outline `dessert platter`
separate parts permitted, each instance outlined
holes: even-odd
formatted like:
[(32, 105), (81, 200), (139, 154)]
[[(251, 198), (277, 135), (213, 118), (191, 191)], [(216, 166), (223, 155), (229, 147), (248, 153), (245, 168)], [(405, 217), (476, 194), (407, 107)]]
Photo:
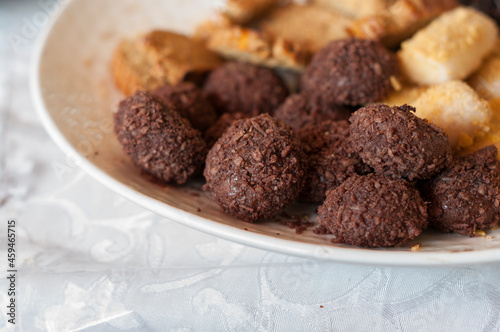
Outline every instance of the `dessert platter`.
[(355, 1), (313, 0), (306, 4), (277, 5), (273, 0), (225, 1), (100, 1), (98, 11), (93, 0), (74, 0), (64, 5), (38, 42), (31, 80), (33, 97), (41, 121), (52, 138), (66, 154), (66, 163), (56, 169), (64, 179), (64, 169), (80, 167), (118, 194), (166, 218), (231, 241), (286, 254), (337, 262), (407, 266), (430, 266), (482, 264), (500, 261), (500, 169), (496, 146), (500, 146), (500, 89), (494, 85), (500, 81), (500, 52), (497, 23), (486, 14), (451, 0), (364, 0), (363, 10), (356, 10)]

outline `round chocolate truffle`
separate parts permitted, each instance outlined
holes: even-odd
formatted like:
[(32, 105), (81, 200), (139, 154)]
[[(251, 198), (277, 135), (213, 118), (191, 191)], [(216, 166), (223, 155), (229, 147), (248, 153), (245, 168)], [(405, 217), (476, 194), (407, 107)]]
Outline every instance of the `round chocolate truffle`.
[(303, 143), (304, 150), (308, 158), (308, 162), (309, 166), (305, 182), (300, 198), (305, 201), (318, 203), (323, 202), (326, 196), (326, 191), (334, 188), (338, 186), (351, 176), (355, 174), (366, 174), (370, 172), (370, 168), (364, 164), (358, 154), (352, 149), (349, 137), (349, 124), (346, 120), (340, 121), (332, 121), (328, 120), (319, 125), (308, 125), (296, 133)]
[(123, 149), (135, 165), (144, 171), (165, 182), (183, 184), (193, 176), (202, 170), (207, 151), (205, 143), (201, 136), (200, 132), (192, 128), (188, 121), (180, 116), (176, 111), (167, 107), (155, 97), (143, 91), (137, 91), (136, 93), (120, 102), (118, 110), (114, 115), (115, 126), (114, 130)]
[(327, 197), (323, 205), (318, 208), (318, 217), (319, 223), (327, 228), (334, 236), (333, 242), (365, 247), (384, 247), (401, 245), (418, 236), (427, 225), (427, 216), (426, 205), (416, 189), (404, 180), (393, 180), (373, 173), (365, 176), (354, 175), (336, 188), (327, 192)]
[(352, 145), (355, 151), (358, 152), (364, 162), (373, 168), (375, 172), (394, 179), (403, 178), (412, 181), (418, 179), (429, 179), (451, 163), (452, 159), (451, 150), (447, 137), (443, 130), (430, 123), (426, 119), (421, 119), (414, 115), (415, 109), (407, 105), (390, 107), (382, 104), (374, 104), (362, 108), (352, 114), (350, 128)]
[(214, 70), (209, 76), (204, 87), (204, 91), (208, 98), (220, 113), (228, 113), (241, 112), (253, 116), (263, 113), (267, 113), (272, 114), (277, 107), (285, 100), (288, 94), (288, 90), (282, 79), (274, 73), (271, 69), (257, 66), (252, 64), (239, 62), (229, 62)]
[(181, 82), (176, 85), (165, 85), (153, 91), (152, 94), (165, 103), (168, 108), (175, 109), (182, 117), (187, 119), (191, 123), (192, 127), (203, 132), (213, 125), (217, 118), (217, 113), (210, 103), (205, 97), (200, 89), (192, 83), (186, 82)]
[(248, 115), (240, 112), (235, 113), (225, 113), (217, 119), (217, 120), (204, 134), (204, 138), (206, 142), (208, 147), (211, 148), (215, 143), (222, 135), (231, 125), (234, 121), (250, 117)]
[(291, 126), (294, 130), (298, 130), (308, 125), (317, 125), (322, 123), (323, 121), (330, 120), (336, 121), (341, 120), (348, 120), (352, 112), (347, 107), (336, 104), (327, 104), (322, 102), (321, 99), (316, 96), (310, 96), (305, 93), (290, 95), (283, 104), (281, 104), (275, 112), (274, 116)]
[(433, 179), (423, 184), (422, 189), (422, 195), (428, 203), (429, 223), (436, 228), (445, 232), (454, 232), (464, 235), (473, 236), (476, 229), (483, 230), (488, 229), (498, 224), (500, 216), (500, 164), (497, 157), (497, 148), (491, 145), (462, 158), (455, 160), (450, 167), (446, 169)]
[(306, 159), (299, 140), (293, 133), (292, 129), (282, 122), (271, 117), (267, 113), (259, 116), (234, 122), (216, 143), (208, 153), (204, 174), (207, 181), (205, 188), (209, 189), (215, 199), (225, 212), (249, 222), (272, 217), (294, 201), (302, 188), (307, 168)]
[(342, 40), (333, 41), (315, 54), (301, 81), (301, 88), (309, 93), (319, 95), (333, 104), (361, 105), (383, 99), (392, 89), (390, 77), (399, 75), (397, 56), (390, 52), (379, 42), (371, 40), (350, 38)]

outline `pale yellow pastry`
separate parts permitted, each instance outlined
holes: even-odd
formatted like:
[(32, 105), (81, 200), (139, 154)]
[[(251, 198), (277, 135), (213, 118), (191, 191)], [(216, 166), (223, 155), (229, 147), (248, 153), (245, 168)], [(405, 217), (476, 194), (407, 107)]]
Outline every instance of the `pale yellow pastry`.
[(400, 89), (394, 91), (388, 95), (385, 99), (380, 102), (390, 106), (397, 106), (406, 104), (413, 105), (416, 100), (427, 90), (427, 87), (421, 86), (404, 86)]
[(480, 96), (488, 100), (495, 98), (500, 98), (500, 39), (497, 39), (496, 45), (492, 53), (486, 59), (481, 66), (467, 81), (471, 87), (475, 89)]
[(417, 84), (427, 85), (436, 84), (458, 79), (464, 79), (479, 67), (482, 61), (493, 49), (497, 38), (498, 30), (494, 21), (482, 13), (468, 7), (459, 7), (451, 11), (443, 14), (427, 26), (419, 31), (410, 39), (401, 44), (401, 49), (398, 53), (402, 71), (407, 78)]
[(492, 111), (492, 117), (489, 124), (490, 130), (484, 135), (482, 135), (476, 139), (473, 145), (464, 149), (461, 154), (466, 154), (471, 153), (479, 149), (492, 144), (496, 145), (497, 148), (500, 149), (500, 98), (493, 98), (489, 100)]
[(490, 131), (490, 122), (492, 118), (492, 111), (489, 103), (478, 96), (472, 88), (462, 81), (451, 81), (430, 87), (424, 92), (414, 101), (413, 106), (416, 107), (416, 116), (427, 119), (444, 130), (448, 136), (450, 144), (455, 151), (471, 146), (477, 138), (483, 136)]

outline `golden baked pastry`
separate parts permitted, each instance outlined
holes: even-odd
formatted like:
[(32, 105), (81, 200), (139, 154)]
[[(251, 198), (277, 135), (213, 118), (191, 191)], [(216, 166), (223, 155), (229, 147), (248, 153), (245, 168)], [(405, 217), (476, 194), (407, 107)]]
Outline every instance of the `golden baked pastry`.
[(264, 13), (270, 8), (278, 4), (279, 0), (226, 0), (224, 4), (221, 8), (221, 13), (225, 16), (232, 22), (238, 24), (246, 24), (250, 22), (258, 17)]
[(386, 9), (391, 5), (397, 0), (311, 0), (311, 3), (317, 5), (333, 9), (349, 17), (354, 18), (360, 18), (375, 14), (381, 10)]
[(209, 37), (207, 44), (208, 48), (226, 58), (253, 63), (259, 65), (271, 67), (280, 67), (297, 71), (302, 71), (308, 63), (311, 55), (309, 51), (295, 44), (281, 38), (274, 38), (263, 32), (248, 28), (246, 28), (236, 25), (230, 26), (222, 26), (219, 28), (213, 28), (212, 33)]
[(208, 50), (202, 41), (192, 39), (183, 35), (166, 31), (155, 30), (145, 35), (140, 36), (133, 40), (124, 40), (118, 46), (113, 56), (111, 68), (115, 83), (124, 94), (131, 95), (138, 89), (145, 90), (153, 90), (167, 83), (175, 84), (183, 80), (196, 80), (196, 76), (202, 75), (208, 71), (219, 66), (222, 62), (218, 55)]
[(405, 86), (398, 90), (396, 90), (391, 93), (385, 98), (380, 103), (386, 104), (390, 106), (398, 106), (406, 104), (410, 105), (414, 105), (414, 103), (427, 89), (427, 87), (421, 86), (417, 86), (411, 85), (413, 86)]
[(330, 41), (349, 37), (346, 28), (352, 23), (351, 19), (337, 12), (317, 6), (292, 4), (287, 6), (276, 7), (260, 20), (256, 22), (250, 27), (232, 24), (226, 19), (220, 17), (204, 23), (197, 30), (194, 36), (207, 40), (208, 48), (227, 58), (270, 67), (279, 67), (301, 72), (309, 62), (312, 54), (324, 46)]
[(389, 7), (373, 15), (361, 18), (355, 21), (348, 30), (354, 37), (379, 40), (385, 45), (390, 48), (398, 46), (400, 42), (408, 38), (418, 30), (423, 27), (434, 18), (444, 12), (454, 8), (459, 5), (456, 0), (397, 0)]
[(416, 109), (415, 115), (421, 118), (425, 118), (445, 131), (449, 139), (450, 146), (456, 151), (466, 148), (472, 145), (476, 139), (490, 131), (490, 124), (492, 116), (492, 112), (490, 104), (486, 101), (478, 96), (472, 88), (462, 81), (455, 80), (432, 86), (427, 89), (414, 101), (413, 105)]
[(500, 39), (497, 39), (495, 47), (490, 55), (485, 60), (481, 66), (467, 81), (472, 88), (474, 88), (479, 95), (486, 100), (490, 100), (494, 98), (500, 98)]
[(403, 42), (398, 55), (403, 73), (409, 80), (415, 83), (425, 85), (436, 84), (458, 79), (464, 79), (479, 67), (484, 59), (493, 49), (497, 40), (498, 30), (495, 22), (483, 13), (469, 7), (459, 7), (451, 11), (443, 14), (427, 26), (419, 31), (410, 39)]
[(269, 35), (275, 38), (282, 38), (291, 42), (298, 44), (303, 48), (313, 52), (317, 51), (333, 40), (348, 38), (347, 28), (353, 21), (346, 16), (332, 10), (326, 10), (322, 7), (309, 5), (299, 5), (295, 4), (283, 7), (278, 7), (272, 10), (257, 24), (260, 29)]

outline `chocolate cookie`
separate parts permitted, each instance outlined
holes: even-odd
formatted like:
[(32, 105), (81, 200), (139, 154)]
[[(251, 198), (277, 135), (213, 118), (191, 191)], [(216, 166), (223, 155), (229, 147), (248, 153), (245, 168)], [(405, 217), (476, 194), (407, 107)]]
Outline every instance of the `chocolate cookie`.
[(476, 229), (485, 230), (498, 224), (500, 216), (500, 165), (497, 154), (497, 148), (491, 145), (462, 158), (455, 160), (452, 165), (433, 179), (423, 184), (422, 189), (422, 194), (425, 200), (429, 202), (428, 208), (430, 224), (444, 232), (454, 232), (464, 235), (473, 236)]
[(377, 247), (398, 246), (418, 236), (427, 225), (427, 215), (426, 206), (418, 191), (404, 180), (394, 180), (375, 174), (370, 174), (364, 176), (354, 175), (336, 188), (327, 192), (327, 197), (323, 205), (318, 208), (318, 217), (319, 223), (327, 228), (335, 236), (333, 242), (365, 247)]
[(118, 139), (124, 151), (131, 159), (134, 164), (144, 171), (165, 182), (183, 184), (202, 170), (207, 151), (205, 142), (201, 137), (200, 132), (192, 128), (188, 121), (180, 116), (177, 112), (166, 106), (157, 98), (143, 91), (137, 91), (135, 94), (120, 102), (118, 110), (114, 115), (115, 125), (114, 129)]
[(392, 90), (390, 76), (397, 76), (399, 72), (396, 55), (390, 52), (379, 42), (371, 40), (351, 38), (332, 42), (315, 54), (301, 81), (301, 89), (311, 94), (318, 95), (331, 104), (361, 105), (381, 100)]
[(288, 91), (282, 79), (274, 73), (271, 69), (257, 66), (252, 64), (239, 62), (229, 62), (214, 70), (209, 76), (204, 87), (204, 91), (208, 98), (220, 113), (228, 113), (241, 112), (253, 116), (263, 113), (267, 113), (272, 114), (277, 107), (285, 100), (288, 95)]
[(283, 104), (281, 104), (275, 112), (274, 116), (291, 126), (294, 130), (298, 130), (308, 125), (318, 125), (327, 120), (331, 120), (335, 121), (342, 120), (348, 120), (352, 112), (346, 107), (341, 105), (322, 102), (324, 101), (317, 96), (316, 96), (303, 93), (290, 95)]
[(413, 114), (414, 108), (407, 105), (390, 107), (382, 104), (365, 106), (352, 114), (350, 121), (351, 139), (354, 150), (359, 153), (364, 162), (373, 168), (375, 172), (394, 179), (403, 178), (410, 180), (423, 179), (429, 179), (452, 162), (451, 149), (446, 135), (443, 130), (425, 120), (419, 118)]
[(328, 120), (318, 125), (308, 125), (297, 132), (298, 137), (302, 140), (305, 152), (308, 157), (308, 162), (309, 166), (304, 187), (299, 197), (305, 201), (321, 203), (325, 200), (327, 190), (335, 188), (345, 181), (346, 179), (355, 174), (368, 174), (371, 170), (367, 165), (363, 163), (360, 157), (354, 150), (349, 139), (349, 123), (346, 121), (334, 121)]
[(205, 97), (200, 89), (192, 83), (186, 82), (182, 82), (175, 85), (165, 85), (153, 91), (152, 94), (157, 97), (169, 108), (175, 109), (182, 117), (187, 119), (191, 123), (192, 127), (202, 132), (203, 132), (213, 125), (217, 118), (217, 113), (215, 110)]
[(217, 119), (217, 120), (204, 134), (204, 138), (206, 142), (208, 147), (211, 148), (215, 143), (222, 135), (231, 125), (234, 121), (250, 117), (248, 115), (240, 112), (235, 113), (225, 113)]
[(209, 190), (214, 198), (225, 212), (249, 222), (272, 217), (296, 199), (303, 185), (307, 167), (306, 159), (300, 143), (293, 133), (291, 128), (282, 122), (271, 117), (267, 113), (259, 116), (234, 122), (216, 143), (208, 153), (204, 175), (207, 181), (205, 188)]

